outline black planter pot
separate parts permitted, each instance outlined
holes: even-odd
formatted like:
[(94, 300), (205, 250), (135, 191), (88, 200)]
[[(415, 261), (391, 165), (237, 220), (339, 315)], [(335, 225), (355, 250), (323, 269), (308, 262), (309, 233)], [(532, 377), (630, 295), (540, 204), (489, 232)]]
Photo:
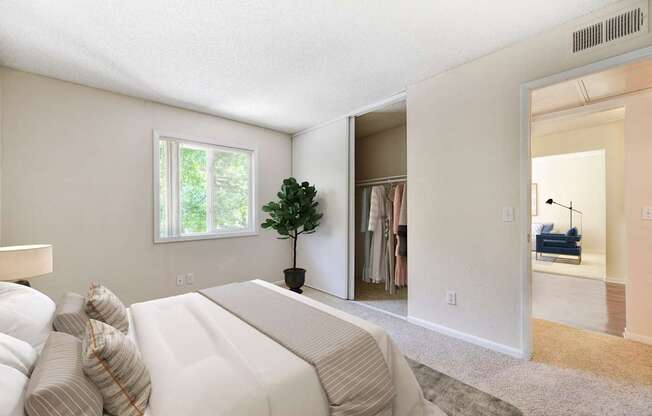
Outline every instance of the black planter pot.
[(285, 282), (289, 289), (297, 293), (301, 294), (302, 292), (301, 288), (305, 282), (305, 274), (306, 270), (301, 268), (290, 268), (284, 270)]

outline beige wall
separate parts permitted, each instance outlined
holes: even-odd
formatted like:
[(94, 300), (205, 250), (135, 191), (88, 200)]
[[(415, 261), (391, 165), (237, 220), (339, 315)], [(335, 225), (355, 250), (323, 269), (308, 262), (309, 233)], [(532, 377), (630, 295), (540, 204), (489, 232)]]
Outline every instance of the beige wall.
[[(408, 199), (410, 263), (408, 309), (413, 321), (510, 353), (519, 354), (524, 348), (521, 328), (523, 312), (523, 263), (521, 242), (528, 232), (520, 218), (527, 213), (518, 211), (521, 199), (520, 87), (524, 83), (651, 44), (652, 37), (648, 35), (573, 56), (568, 51), (571, 31), (598, 15), (593, 14), (497, 52), (410, 86), (408, 90), (408, 175), (410, 179)], [(505, 206), (515, 207), (516, 222), (503, 222), (501, 214)], [(457, 306), (446, 305), (446, 290), (457, 290)], [(606, 12), (624, 5), (616, 4)]]
[(361, 180), (380, 177), (400, 175), (405, 175), (407, 171), (406, 143), (407, 135), (406, 126), (404, 125), (382, 131), (365, 137), (357, 138), (355, 145), (356, 169), (356, 180)]
[[(356, 139), (355, 148), (356, 167), (355, 168), (356, 180), (361, 180), (381, 177), (403, 175), (407, 174), (407, 159), (406, 155), (407, 149), (407, 127), (403, 125), (394, 128), (382, 131), (378, 133)], [(355, 194), (355, 205), (356, 209), (355, 216), (355, 279), (361, 280), (363, 266), (364, 246), (364, 235), (361, 231), (361, 206), (362, 188), (357, 187)]]
[[(607, 280), (624, 283), (627, 275), (627, 267), (624, 196), (624, 136), (625, 132), (624, 120), (590, 127), (572, 130), (532, 138), (532, 156), (536, 157), (590, 151), (604, 148), (606, 159), (606, 274)], [(539, 209), (542, 214), (546, 208), (551, 209), (556, 207), (545, 206), (544, 201), (549, 197), (540, 193), (539, 198)], [(543, 215), (532, 217), (532, 222), (542, 222)], [(567, 224), (567, 218), (563, 224)]]
[[(176, 294), (238, 280), (261, 278), (273, 281), (282, 279), (282, 271), (290, 262), (289, 246), (271, 232), (263, 231), (254, 237), (157, 244), (153, 244), (152, 131), (156, 129), (257, 147), (259, 164), (258, 189), (259, 205), (274, 198), (282, 179), (291, 174), (291, 141), (288, 135), (223, 119), (7, 69), (4, 80), (2, 118), (2, 189), (2, 244), (53, 243), (55, 273), (46, 277), (33, 279), (34, 286), (56, 299), (66, 290), (83, 292), (90, 281), (99, 281), (114, 289), (126, 303)], [(196, 282), (194, 286), (176, 287), (175, 275), (194, 272)]]
[(652, 343), (652, 255), (652, 221), (641, 220), (641, 211), (644, 206), (652, 206), (652, 96), (648, 95), (629, 99), (626, 109), (625, 132), (625, 209), (626, 217), (629, 266), (628, 283), (626, 295), (627, 313), (626, 336), (643, 342)]
[(556, 205), (548, 205), (544, 203), (547, 198), (551, 198), (560, 203), (566, 205), (572, 200), (574, 207), (584, 213), (581, 217), (577, 214), (573, 214), (573, 225), (579, 229), (582, 234), (582, 244), (583, 252), (589, 252), (605, 254), (606, 250), (606, 194), (605, 153), (603, 149), (594, 151), (538, 157), (532, 159), (532, 182), (538, 184), (539, 198), (539, 215), (531, 218), (533, 222), (550, 222), (555, 224), (555, 232), (565, 233), (569, 227), (569, 211)]

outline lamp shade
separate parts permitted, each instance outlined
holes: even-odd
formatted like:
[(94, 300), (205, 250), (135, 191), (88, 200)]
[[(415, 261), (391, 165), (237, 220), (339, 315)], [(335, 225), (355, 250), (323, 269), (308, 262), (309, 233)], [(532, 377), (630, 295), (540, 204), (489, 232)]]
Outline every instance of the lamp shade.
[(45, 274), (51, 273), (53, 269), (52, 254), (52, 245), (25, 245), (23, 246), (16, 246), (0, 247), (0, 281), (11, 281), (28, 278)]

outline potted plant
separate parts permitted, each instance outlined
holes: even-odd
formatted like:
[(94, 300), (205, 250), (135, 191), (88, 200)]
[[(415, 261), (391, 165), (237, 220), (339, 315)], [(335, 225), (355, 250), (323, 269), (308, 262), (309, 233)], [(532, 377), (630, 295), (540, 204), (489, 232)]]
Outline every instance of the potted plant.
[(298, 239), (301, 234), (310, 234), (315, 232), (323, 215), (317, 211), (318, 204), (315, 200), (317, 192), (315, 187), (304, 181), (300, 185), (295, 178), (291, 177), (283, 180), (281, 189), (277, 194), (279, 200), (270, 202), (263, 206), (263, 211), (268, 213), (269, 217), (261, 226), (265, 229), (271, 228), (275, 230), (281, 235), (280, 239), (293, 239), (293, 267), (284, 270), (285, 283), (293, 292), (302, 293), (301, 288), (305, 282), (305, 269), (297, 267), (297, 247)]

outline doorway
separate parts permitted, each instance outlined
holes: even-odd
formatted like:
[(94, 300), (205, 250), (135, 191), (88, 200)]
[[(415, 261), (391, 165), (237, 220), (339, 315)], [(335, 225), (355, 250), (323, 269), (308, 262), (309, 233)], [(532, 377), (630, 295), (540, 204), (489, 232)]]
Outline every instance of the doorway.
[(351, 240), (353, 244), (350, 261), (353, 267), (350, 277), (354, 300), (366, 306), (400, 317), (407, 317), (407, 287), (408, 281), (407, 262), (407, 120), (405, 97), (396, 100), (351, 118), (351, 143), (353, 158), (352, 175), (355, 179), (353, 188), (352, 221), (354, 226)]
[[(640, 50), (530, 83), (523, 87), (523, 169), (525, 198), (522, 202), (529, 236), (524, 243), (524, 342), (533, 359), (555, 365), (580, 368), (608, 375), (635, 375), (640, 372), (634, 359), (640, 348), (630, 332), (630, 299), (637, 301), (635, 291), (631, 291), (633, 265), (639, 255), (635, 237), (641, 225), (641, 214), (635, 207), (641, 200), (632, 167), (642, 154), (651, 150), (638, 144), (645, 128), (642, 119), (649, 119), (649, 109), (652, 104), (652, 47)], [(607, 355), (632, 358), (615, 362)]]

